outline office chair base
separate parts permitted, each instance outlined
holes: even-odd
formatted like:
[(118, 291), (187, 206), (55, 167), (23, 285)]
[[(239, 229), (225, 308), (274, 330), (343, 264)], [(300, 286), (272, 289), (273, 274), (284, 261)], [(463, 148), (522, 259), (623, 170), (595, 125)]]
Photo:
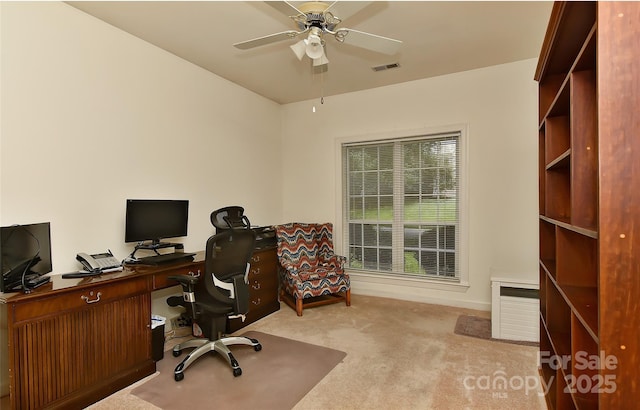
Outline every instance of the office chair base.
[(237, 361), (227, 346), (236, 345), (245, 345), (252, 346), (256, 352), (261, 351), (262, 347), (258, 340), (246, 337), (239, 336), (235, 337), (226, 337), (213, 341), (206, 339), (193, 339), (177, 345), (173, 349), (173, 357), (179, 357), (183, 349), (188, 348), (196, 348), (192, 351), (175, 367), (174, 376), (175, 381), (180, 381), (184, 379), (184, 372), (188, 366), (200, 357), (207, 353), (214, 351), (222, 355), (231, 367), (233, 371), (233, 375), (237, 377), (241, 375), (242, 371)]

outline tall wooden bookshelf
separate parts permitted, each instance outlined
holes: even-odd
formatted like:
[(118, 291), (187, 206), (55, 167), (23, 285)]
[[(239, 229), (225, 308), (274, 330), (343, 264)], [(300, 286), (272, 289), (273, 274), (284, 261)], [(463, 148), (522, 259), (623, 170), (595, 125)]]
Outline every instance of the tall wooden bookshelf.
[(540, 279), (540, 376), (549, 409), (631, 409), (640, 406), (640, 229), (640, 2), (556, 2), (553, 7), (535, 76), (539, 84), (539, 201)]

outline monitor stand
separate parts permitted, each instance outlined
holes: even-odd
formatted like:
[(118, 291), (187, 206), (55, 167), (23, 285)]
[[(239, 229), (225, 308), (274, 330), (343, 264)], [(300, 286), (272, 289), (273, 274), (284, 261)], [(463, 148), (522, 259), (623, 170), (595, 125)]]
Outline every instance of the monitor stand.
[(127, 262), (134, 263), (138, 260), (135, 256), (135, 253), (139, 250), (153, 250), (157, 255), (161, 255), (160, 254), (157, 249), (161, 249), (173, 247), (175, 253), (182, 253), (184, 250), (184, 245), (180, 243), (158, 242), (151, 243), (139, 243), (135, 246), (134, 250), (127, 258)]

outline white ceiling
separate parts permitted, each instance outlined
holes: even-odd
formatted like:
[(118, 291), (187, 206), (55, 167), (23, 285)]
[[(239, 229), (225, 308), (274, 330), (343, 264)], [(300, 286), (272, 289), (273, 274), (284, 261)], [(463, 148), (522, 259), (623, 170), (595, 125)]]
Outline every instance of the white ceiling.
[[(69, 4), (140, 38), (278, 103), (283, 104), (377, 87), (538, 57), (551, 11), (552, 1), (501, 1), (493, 2), (471, 1), (374, 1), (344, 20), (338, 27), (346, 27), (404, 41), (399, 54), (390, 56), (339, 43), (332, 38), (327, 41), (326, 50), (330, 62), (328, 73), (313, 74), (308, 57), (299, 62), (289, 47), (301, 38), (287, 40), (244, 51), (233, 47), (234, 43), (297, 28), (290, 18), (263, 2), (221, 1), (143, 1), (139, 2), (119, 1), (110, 2), (80, 1)], [(399, 62), (400, 68), (376, 72), (371, 67)], [(343, 2), (338, 2), (333, 13), (340, 18), (339, 7)], [(303, 2), (290, 2), (298, 7)]]

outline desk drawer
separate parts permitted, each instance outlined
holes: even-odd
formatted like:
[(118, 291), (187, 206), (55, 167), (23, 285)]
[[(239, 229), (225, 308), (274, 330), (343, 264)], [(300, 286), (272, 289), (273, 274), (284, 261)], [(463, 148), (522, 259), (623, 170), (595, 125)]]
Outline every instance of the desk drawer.
[(277, 256), (275, 250), (271, 249), (255, 251), (250, 262), (250, 275), (261, 276), (270, 276), (273, 271), (277, 269)]
[(81, 309), (102, 304), (108, 303), (114, 300), (121, 299), (147, 292), (148, 284), (148, 277), (140, 277), (138, 278), (101, 284), (96, 284), (92, 286), (87, 286), (70, 291), (58, 292), (51, 292), (50, 296), (40, 298), (35, 302), (20, 302), (13, 304), (12, 314), (14, 323), (57, 315), (67, 311)]
[(249, 285), (249, 310), (245, 323), (237, 319), (230, 320), (227, 325), (227, 332), (232, 333), (249, 324), (279, 309), (278, 292), (277, 257), (275, 248), (255, 250), (250, 262), (250, 268), (248, 277)]
[(272, 249), (268, 250), (262, 250), (257, 252), (252, 256), (250, 269), (248, 277), (250, 289), (250, 310), (260, 310), (265, 304), (269, 304), (276, 300), (278, 291), (277, 262), (277, 256), (275, 250)]
[(250, 302), (251, 304), (250, 309), (253, 309), (254, 306), (260, 305), (261, 301), (271, 301), (277, 299), (278, 285), (277, 281), (271, 279), (267, 280), (258, 280), (250, 278), (249, 282), (250, 290)]

